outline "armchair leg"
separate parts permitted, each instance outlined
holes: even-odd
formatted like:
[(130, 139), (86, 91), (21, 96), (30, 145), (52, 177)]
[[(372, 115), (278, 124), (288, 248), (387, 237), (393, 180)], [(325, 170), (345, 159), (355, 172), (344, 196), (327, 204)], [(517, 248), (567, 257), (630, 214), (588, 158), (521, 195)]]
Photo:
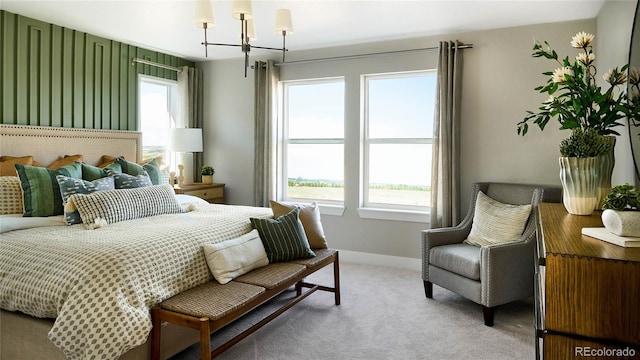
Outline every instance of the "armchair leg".
[(485, 325), (491, 327), (494, 325), (494, 313), (495, 307), (489, 307), (483, 306), (483, 310), (484, 320)]
[(433, 286), (433, 284), (432, 283), (428, 281), (424, 281), (424, 285), (425, 293), (426, 298), (432, 298)]

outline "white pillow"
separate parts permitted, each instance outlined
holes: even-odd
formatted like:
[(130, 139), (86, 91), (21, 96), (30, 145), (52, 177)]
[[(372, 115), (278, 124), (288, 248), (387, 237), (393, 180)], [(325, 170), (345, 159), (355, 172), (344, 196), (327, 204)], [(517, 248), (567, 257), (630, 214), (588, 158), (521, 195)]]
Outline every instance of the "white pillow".
[(0, 215), (0, 233), (16, 230), (48, 226), (61, 226), (65, 225), (65, 221), (64, 216), (60, 215), (59, 216), (39, 217), (23, 217), (22, 213), (18, 214), (14, 214)]
[(181, 206), (184, 206), (192, 203), (199, 204), (208, 204), (210, 203), (201, 198), (195, 196), (184, 194), (176, 194), (176, 198), (178, 202)]
[(254, 269), (265, 266), (269, 264), (266, 252), (258, 233), (255, 229), (249, 233), (237, 238), (213, 244), (205, 244), (203, 247), (207, 263), (211, 272), (216, 280), (221, 284), (225, 284), (236, 277), (244, 274)]
[(531, 210), (531, 205), (519, 205), (505, 204), (497, 201), (489, 197), (480, 191), (477, 196), (476, 204), (472, 226), (469, 236), (464, 242), (465, 243), (477, 246), (484, 246), (510, 242), (518, 240), (523, 232)]

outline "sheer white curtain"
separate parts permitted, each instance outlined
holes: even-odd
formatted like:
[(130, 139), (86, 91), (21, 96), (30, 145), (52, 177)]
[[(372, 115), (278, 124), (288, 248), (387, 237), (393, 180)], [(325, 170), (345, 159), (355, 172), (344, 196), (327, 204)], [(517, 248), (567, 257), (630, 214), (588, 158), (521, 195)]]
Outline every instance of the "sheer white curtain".
[(255, 123), (254, 148), (255, 161), (254, 168), (254, 200), (255, 206), (269, 207), (269, 199), (275, 199), (276, 167), (276, 152), (277, 136), (276, 132), (277, 114), (277, 91), (279, 76), (279, 72), (273, 61), (269, 60), (267, 62), (256, 61), (254, 66), (255, 86), (255, 113), (254, 119)]
[[(203, 102), (203, 78), (202, 71), (193, 67), (183, 66), (182, 71), (178, 72), (178, 97), (180, 112), (179, 118), (176, 122), (176, 127), (181, 128), (203, 128), (203, 112), (202, 108)], [(201, 182), (201, 174), (200, 170), (203, 165), (203, 153), (194, 153), (193, 156), (186, 156), (183, 154), (179, 154), (178, 163), (184, 164), (191, 159), (190, 169), (185, 168), (185, 179), (187, 184), (191, 178), (195, 182)], [(206, 147), (206, 139), (203, 139), (203, 147)]]
[(439, 43), (439, 54), (437, 71), (438, 75), (436, 97), (432, 162), (431, 199), (431, 228), (456, 226), (460, 221), (460, 109), (462, 70), (462, 50), (458, 41), (444, 41)]

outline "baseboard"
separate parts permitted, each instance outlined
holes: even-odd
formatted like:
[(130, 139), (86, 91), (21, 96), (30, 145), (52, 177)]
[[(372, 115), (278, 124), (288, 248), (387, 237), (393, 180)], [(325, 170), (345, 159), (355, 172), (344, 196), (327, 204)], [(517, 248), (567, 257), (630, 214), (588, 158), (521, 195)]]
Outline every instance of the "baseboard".
[(343, 250), (339, 250), (340, 256), (340, 262), (349, 263), (382, 266), (400, 268), (410, 270), (421, 271), (421, 259), (401, 257), (368, 253)]

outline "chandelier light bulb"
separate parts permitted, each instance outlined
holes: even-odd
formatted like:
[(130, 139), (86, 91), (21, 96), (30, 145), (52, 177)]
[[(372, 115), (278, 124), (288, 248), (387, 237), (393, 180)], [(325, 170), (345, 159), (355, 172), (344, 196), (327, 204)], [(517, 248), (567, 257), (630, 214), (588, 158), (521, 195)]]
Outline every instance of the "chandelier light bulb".
[(241, 19), (241, 15), (244, 15), (244, 20), (253, 19), (252, 2), (249, 0), (234, 0), (232, 4), (232, 15), (234, 19)]
[(196, 26), (200, 28), (211, 28), (215, 27), (215, 16), (212, 4), (210, 0), (197, 0), (196, 5), (196, 14), (195, 18)]
[[(254, 18), (247, 20), (247, 33), (245, 34), (246, 38), (250, 41), (256, 41), (257, 39), (254, 22)], [(238, 39), (241, 39), (241, 32), (238, 36)]]
[(275, 24), (275, 33), (278, 35), (288, 35), (293, 33), (292, 19), (290, 10), (286, 9), (278, 9), (276, 13)]

